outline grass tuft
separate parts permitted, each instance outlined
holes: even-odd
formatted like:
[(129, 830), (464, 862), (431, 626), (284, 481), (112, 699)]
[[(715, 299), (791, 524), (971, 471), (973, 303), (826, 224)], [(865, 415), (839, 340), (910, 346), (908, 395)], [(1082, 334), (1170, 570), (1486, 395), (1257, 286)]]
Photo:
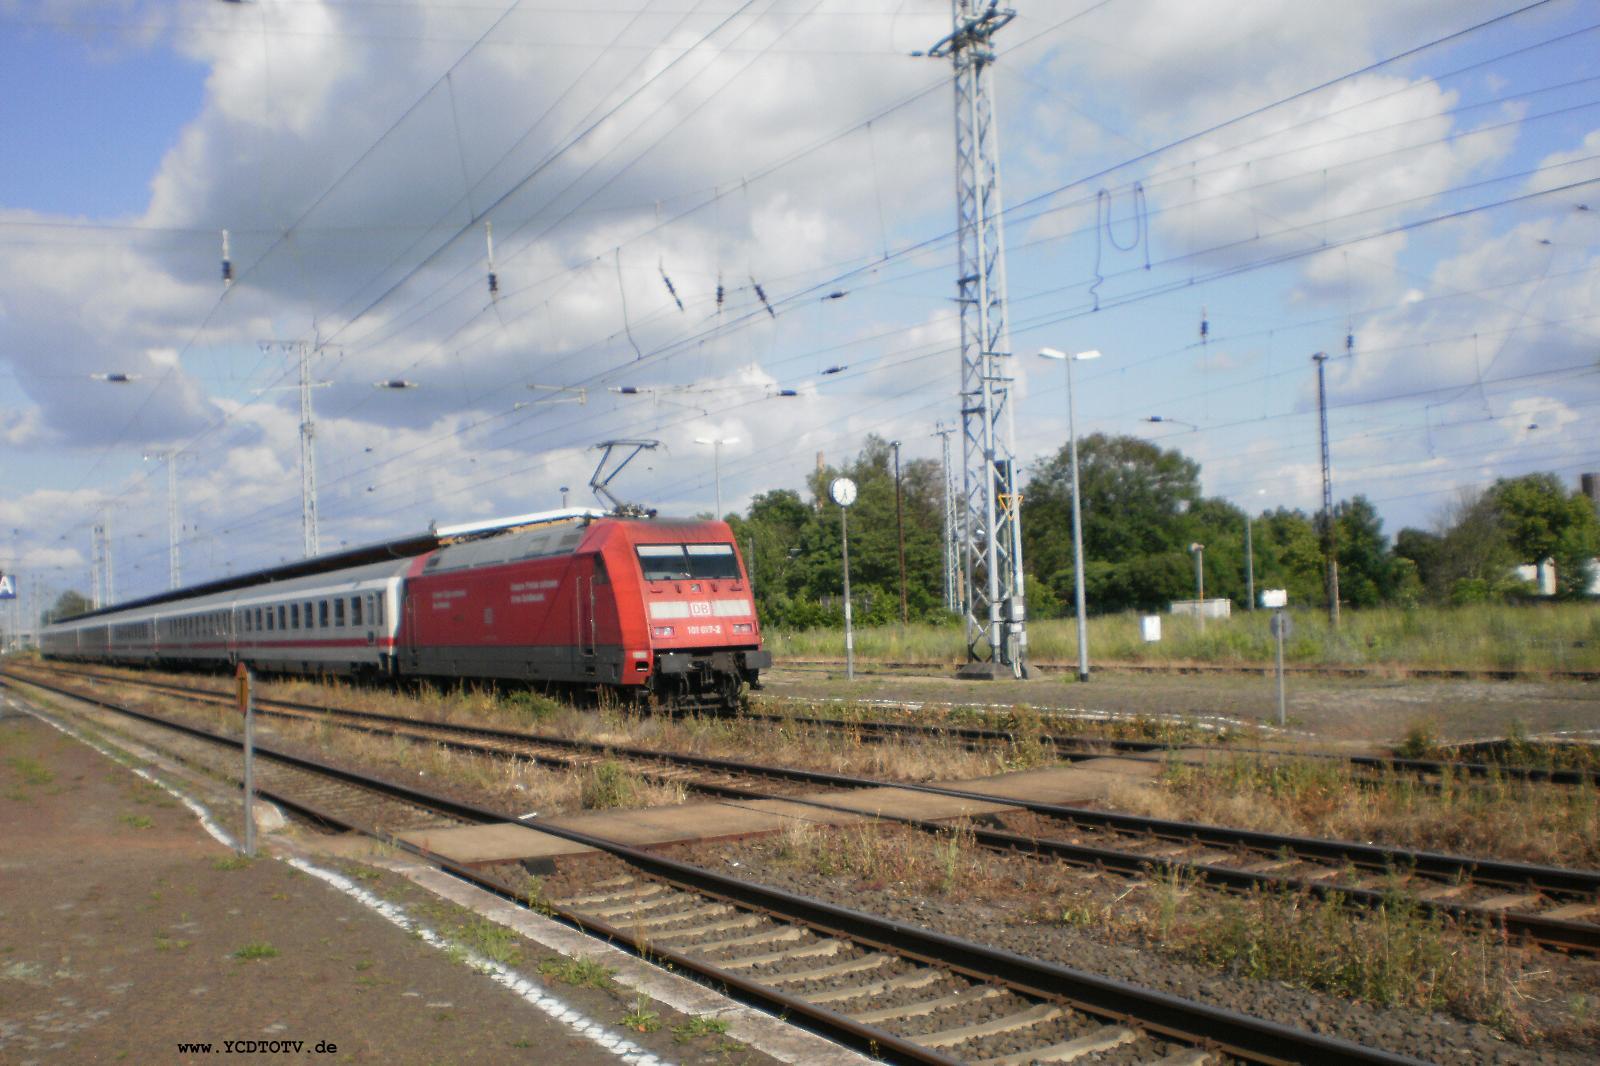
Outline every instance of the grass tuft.
[(605, 990), (610, 990), (615, 971), (592, 959), (585, 957), (548, 957), (539, 964), (539, 972), (548, 978), (576, 987), (589, 987)]
[(621, 763), (611, 760), (607, 760), (596, 765), (585, 773), (581, 787), (581, 803), (585, 809), (607, 809), (634, 806), (637, 802), (640, 779), (625, 769)]
[(232, 957), (242, 960), (260, 960), (272, 958), (279, 956), (279, 951), (268, 942), (249, 942), (232, 953)]
[(619, 1020), (619, 1024), (641, 1033), (647, 1033), (659, 1030), (663, 1026), (658, 1012), (649, 1008), (651, 1001), (647, 996), (641, 995), (635, 999), (630, 1010)]
[(716, 1035), (725, 1035), (729, 1029), (729, 1023), (724, 1019), (705, 1016), (695, 1016), (680, 1024), (670, 1028), (678, 1043), (686, 1043), (704, 1037)]

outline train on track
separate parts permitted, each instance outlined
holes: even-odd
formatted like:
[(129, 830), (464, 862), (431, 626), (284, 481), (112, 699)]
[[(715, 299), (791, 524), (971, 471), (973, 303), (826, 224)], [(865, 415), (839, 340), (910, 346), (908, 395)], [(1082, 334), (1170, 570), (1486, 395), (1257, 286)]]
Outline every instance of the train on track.
[(732, 710), (769, 665), (742, 557), (726, 522), (575, 508), (461, 526), (303, 561), (95, 611), (48, 625), (40, 636), (45, 658), (178, 668), (231, 668), (240, 662), (263, 672), (524, 682), (568, 692), (609, 693), (625, 700)]

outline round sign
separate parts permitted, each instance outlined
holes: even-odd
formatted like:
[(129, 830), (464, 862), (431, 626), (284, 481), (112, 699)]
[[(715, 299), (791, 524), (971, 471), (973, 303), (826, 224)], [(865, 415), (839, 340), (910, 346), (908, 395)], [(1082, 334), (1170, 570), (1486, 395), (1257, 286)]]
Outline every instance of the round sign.
[(841, 477), (833, 480), (830, 486), (830, 495), (834, 502), (842, 507), (848, 507), (855, 501), (857, 494), (857, 487), (852, 479)]

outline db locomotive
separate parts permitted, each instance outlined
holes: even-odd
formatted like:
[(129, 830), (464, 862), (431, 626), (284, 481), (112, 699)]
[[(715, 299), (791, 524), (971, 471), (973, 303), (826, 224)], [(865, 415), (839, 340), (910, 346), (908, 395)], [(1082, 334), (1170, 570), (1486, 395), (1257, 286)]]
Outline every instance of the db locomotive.
[(769, 665), (742, 559), (727, 523), (575, 509), (431, 531), (424, 535), (321, 557), (103, 609), (51, 624), (41, 633), (41, 653), (51, 659), (182, 667), (230, 668), (241, 661), (258, 671), (525, 682), (570, 692), (607, 693), (629, 700), (732, 709)]

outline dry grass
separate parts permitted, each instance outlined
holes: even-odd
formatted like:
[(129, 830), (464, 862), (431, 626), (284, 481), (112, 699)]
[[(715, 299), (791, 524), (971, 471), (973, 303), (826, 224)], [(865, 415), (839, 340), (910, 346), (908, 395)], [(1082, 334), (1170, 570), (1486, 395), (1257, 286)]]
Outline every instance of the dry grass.
[(1203, 767), (1171, 762), (1155, 787), (1116, 787), (1108, 797), (1108, 805), (1139, 814), (1190, 821), (1211, 822), (1270, 832), (1328, 837), (1545, 864), (1592, 867), (1600, 864), (1600, 790), (1592, 786), (1554, 786), (1518, 782), (1499, 777), (1469, 780), (1447, 775), (1435, 791), (1404, 775), (1358, 776), (1347, 764), (1334, 760), (1273, 758), (1238, 753)]
[(1497, 934), (1458, 928), (1397, 895), (1376, 912), (1354, 911), (1337, 902), (1288, 893), (1233, 894), (1180, 880), (1140, 882), (1086, 878), (1066, 865), (995, 854), (976, 845), (969, 831), (959, 826), (936, 838), (909, 830), (861, 824), (832, 829), (798, 822), (763, 848), (776, 865), (847, 883), (851, 891), (883, 891), (907, 898), (924, 895), (973, 904), (976, 925), (993, 924), (995, 909), (1015, 915), (1009, 921), (1074, 927), (1104, 942), (1137, 946), (1247, 979), (1276, 981), (1386, 1006), (1449, 1011), (1461, 1017), (1491, 1025), (1509, 1037), (1528, 1041), (1540, 1034), (1525, 1007), (1530, 988), (1548, 973), (1535, 953), (1508, 944)]
[[(1294, 609), (1294, 634), (1287, 643), (1286, 656), (1291, 663), (1370, 667), (1401, 675), (1413, 668), (1483, 671), (1589, 671), (1600, 669), (1600, 616), (1589, 603), (1539, 603), (1535, 604), (1400, 608), (1388, 607), (1344, 611), (1335, 630), (1315, 608)], [(1089, 617), (1089, 643), (1099, 662), (1270, 663), (1275, 651), (1265, 611), (1239, 611), (1227, 620), (1212, 620), (1203, 629), (1193, 619), (1163, 616), (1163, 640), (1145, 644), (1137, 611)], [(862, 627), (854, 631), (858, 660), (947, 665), (962, 661), (965, 650), (960, 626), (925, 624)], [(792, 632), (767, 630), (765, 644), (778, 658), (839, 657), (843, 654), (842, 632), (831, 628)], [(1039, 662), (1071, 662), (1075, 654), (1076, 624), (1072, 619), (1033, 619), (1028, 625), (1031, 654)]]

